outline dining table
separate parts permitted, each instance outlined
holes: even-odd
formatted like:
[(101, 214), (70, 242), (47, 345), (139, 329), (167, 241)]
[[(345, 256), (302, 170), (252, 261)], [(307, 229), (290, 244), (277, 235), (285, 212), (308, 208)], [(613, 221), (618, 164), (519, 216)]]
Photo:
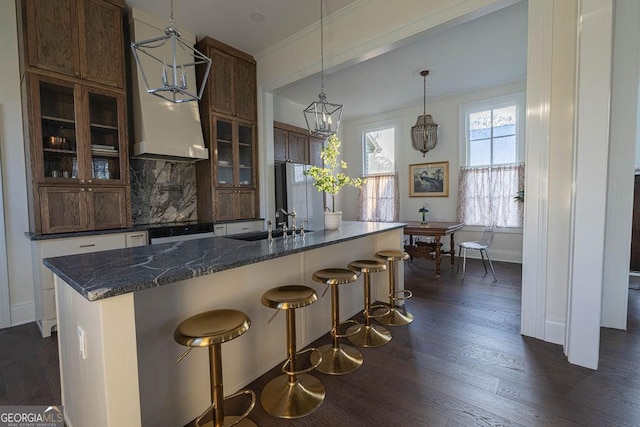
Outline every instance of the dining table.
[[(411, 221), (404, 221), (407, 225), (404, 229), (404, 235), (409, 235), (409, 244), (404, 246), (406, 252), (410, 255), (411, 259), (416, 258), (423, 258), (435, 261), (436, 271), (436, 277), (439, 277), (441, 273), (441, 260), (442, 254), (449, 254), (451, 259), (451, 267), (454, 268), (455, 247), (454, 234), (465, 225), (461, 222), (447, 222), (431, 221), (427, 222)], [(442, 250), (443, 244), (441, 241), (442, 237), (450, 235), (450, 247), (448, 251)], [(414, 237), (419, 236), (431, 237), (432, 241), (420, 241)]]

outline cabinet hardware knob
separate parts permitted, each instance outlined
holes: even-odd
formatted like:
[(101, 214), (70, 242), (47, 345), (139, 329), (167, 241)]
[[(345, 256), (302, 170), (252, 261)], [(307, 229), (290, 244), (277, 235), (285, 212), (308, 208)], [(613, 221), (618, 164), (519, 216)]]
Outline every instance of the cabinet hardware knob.
[(92, 188), (89, 188), (88, 191), (91, 192), (92, 192)]
[(92, 180), (87, 180), (88, 183), (92, 183)]
[(79, 191), (84, 192), (87, 190), (84, 188), (83, 188)]
[(81, 248), (94, 247), (96, 246), (95, 242), (94, 244), (85, 244), (78, 246)]
[(85, 181), (86, 180), (82, 179), (81, 178), (80, 183), (85, 183)]

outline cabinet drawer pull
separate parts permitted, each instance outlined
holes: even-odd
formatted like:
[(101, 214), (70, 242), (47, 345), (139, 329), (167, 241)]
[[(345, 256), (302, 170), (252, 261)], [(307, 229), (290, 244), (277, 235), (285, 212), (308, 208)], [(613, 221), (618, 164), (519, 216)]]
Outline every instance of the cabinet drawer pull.
[(87, 180), (88, 183), (92, 183), (92, 180)]
[(92, 188), (89, 188), (88, 191), (91, 192), (92, 192)]
[(83, 188), (79, 191), (84, 192), (87, 190), (84, 188)]
[(142, 237), (145, 235), (143, 234), (138, 234), (134, 235), (130, 235), (130, 238)]
[(95, 242), (94, 244), (86, 244), (80, 245), (80, 249), (81, 248), (93, 247), (96, 246)]

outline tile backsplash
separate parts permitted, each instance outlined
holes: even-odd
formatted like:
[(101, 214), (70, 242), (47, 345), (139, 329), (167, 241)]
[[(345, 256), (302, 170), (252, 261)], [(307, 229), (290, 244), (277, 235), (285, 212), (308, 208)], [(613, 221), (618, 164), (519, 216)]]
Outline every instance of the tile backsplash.
[(196, 182), (195, 163), (174, 162), (155, 160), (130, 159), (132, 217), (134, 225), (193, 220), (197, 219)]

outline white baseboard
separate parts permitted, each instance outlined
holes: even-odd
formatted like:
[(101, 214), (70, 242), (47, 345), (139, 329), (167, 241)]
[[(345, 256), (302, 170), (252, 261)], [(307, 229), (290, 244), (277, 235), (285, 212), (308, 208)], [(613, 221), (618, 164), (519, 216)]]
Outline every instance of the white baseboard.
[(11, 305), (11, 322), (12, 326), (16, 326), (27, 323), (35, 321), (35, 305), (34, 301), (30, 301), (26, 302)]
[(562, 345), (565, 340), (565, 324), (563, 323), (545, 320), (545, 334), (544, 341)]

